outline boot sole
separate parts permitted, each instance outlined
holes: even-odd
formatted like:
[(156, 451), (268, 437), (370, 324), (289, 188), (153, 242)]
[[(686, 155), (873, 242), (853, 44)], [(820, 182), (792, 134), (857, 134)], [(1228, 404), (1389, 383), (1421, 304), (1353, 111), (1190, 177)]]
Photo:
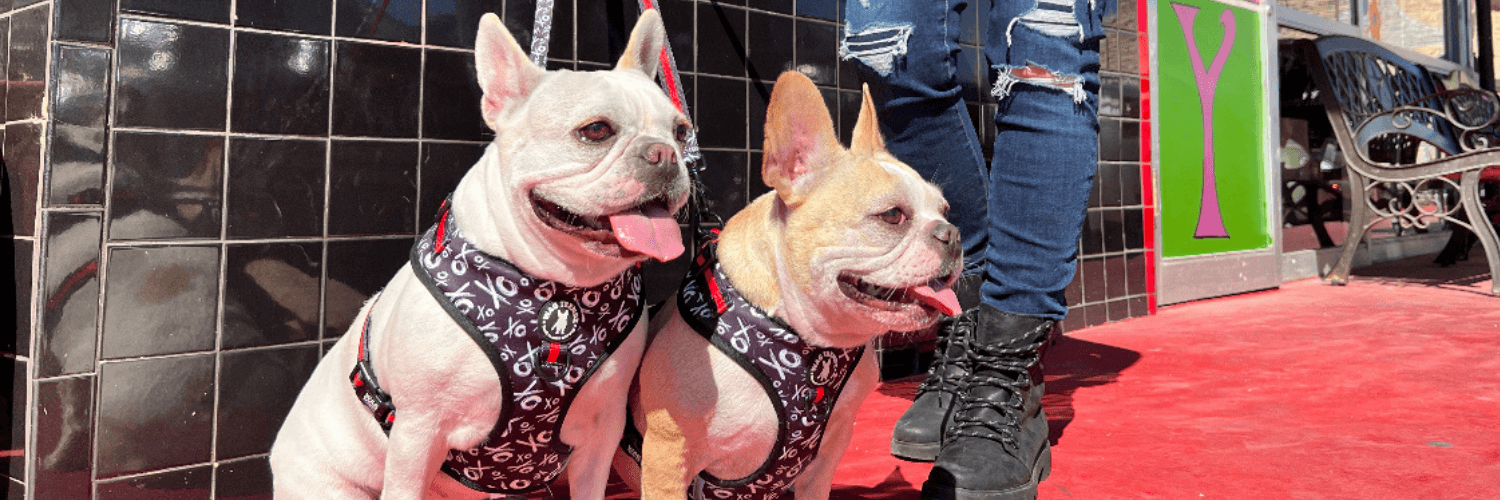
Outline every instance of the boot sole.
[(917, 462), (934, 462), (941, 448), (941, 443), (914, 442), (904, 441), (893, 438), (890, 447), (890, 453), (896, 457), (905, 460)]
[(937, 485), (929, 481), (924, 483), (921, 493), (921, 500), (1035, 500), (1038, 494), (1039, 483), (1050, 476), (1051, 466), (1050, 444), (1045, 444), (1036, 461), (1033, 465), (1031, 476), (1028, 482), (1005, 490), (976, 490)]

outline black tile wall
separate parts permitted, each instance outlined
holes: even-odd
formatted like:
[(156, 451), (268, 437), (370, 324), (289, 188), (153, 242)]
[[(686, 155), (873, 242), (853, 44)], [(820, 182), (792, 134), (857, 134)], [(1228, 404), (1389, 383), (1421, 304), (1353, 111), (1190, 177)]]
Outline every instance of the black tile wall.
[(259, 457), (222, 463), (216, 470), (215, 498), (242, 500), (272, 500), (271, 488), (272, 477), (268, 459)]
[(619, 58), (628, 42), (631, 30), (639, 14), (636, 6), (623, 1), (607, 1), (596, 3), (578, 11), (576, 26), (579, 33), (588, 33), (597, 38), (594, 43), (578, 44), (577, 49), (577, 59), (581, 62), (590, 62), (612, 66)]
[(413, 237), (390, 239), (342, 241), (330, 241), (327, 246), (327, 278), (325, 302), (324, 338), (339, 337), (348, 329), (365, 300), (388, 283), (392, 275), (407, 262), (408, 252), (414, 241)]
[(21, 236), (30, 236), (34, 234), (39, 175), (42, 162), (42, 147), (41, 138), (42, 124), (33, 122), (13, 123), (5, 127), (3, 158), (6, 173), (7, 193), (10, 203), (10, 217), (0, 223), (6, 225), (6, 234)]
[(315, 242), (300, 243), (231, 244), (226, 248), (224, 286), (225, 299), (222, 326), (222, 349), (263, 346), (317, 340), (319, 331), (322, 258), (322, 245)]
[(259, 1), (236, 2), (235, 25), (270, 30), (288, 31), (316, 35), (329, 35), (332, 18), (332, 1), (283, 0), (257, 0)]
[[(699, 75), (694, 83), (697, 94), (706, 98), (699, 99), (697, 113), (699, 119), (696, 124), (700, 146), (708, 148), (747, 149), (747, 118), (742, 110), (746, 107), (747, 84), (746, 80)], [(763, 122), (764, 118), (758, 118)]]
[(214, 238), (221, 233), (222, 187), (225, 140), (221, 137), (198, 135), (116, 132), (113, 137), (113, 153), (108, 235), (111, 240), (150, 239)]
[(99, 482), (95, 499), (100, 500), (205, 500), (210, 499), (213, 473), (210, 467), (202, 466)]
[(327, 141), (285, 139), (231, 138), (229, 150), (227, 216), (227, 230), (229, 238), (271, 238), (321, 235), (323, 230), (326, 152)]
[(1120, 13), (1107, 20), (1106, 37), (1101, 46), (1099, 163), (1080, 242), (1079, 272), (1069, 290), (1070, 317), (1064, 322), (1064, 329), (1069, 330), (1147, 314), (1149, 306), (1146, 287), (1145, 258), (1151, 258), (1145, 247), (1144, 206), (1153, 200), (1143, 200), (1140, 131), (1150, 123), (1140, 120), (1141, 94), (1134, 3), (1128, 6), (1121, 2)]
[[(454, 0), (426, 0), (427, 44), (468, 49), (472, 49), (477, 33), (477, 25), (475, 21), (487, 12), (502, 13), (505, 1), (499, 0), (480, 0), (476, 1)], [(529, 15), (530, 6), (523, 3), (512, 1), (511, 3), (526, 7)], [(521, 46), (529, 49), (529, 40)], [(529, 34), (531, 26), (525, 28)]]
[(746, 31), (749, 50), (749, 59), (748, 76), (753, 79), (774, 81), (782, 72), (794, 69), (795, 33), (793, 19), (790, 17), (753, 11), (749, 15)]
[(216, 443), (218, 460), (229, 459), (268, 453), (279, 428), (295, 400), (286, 396), (297, 393), (306, 382), (320, 358), (318, 345), (302, 345), (272, 349), (261, 349), (227, 352), (221, 358), (217, 435)]
[(141, 14), (146, 15), (223, 24), (229, 23), (231, 0), (195, 0), (186, 2), (170, 0), (120, 0), (119, 5), (121, 13)]
[(798, 70), (803, 72), (818, 85), (837, 85), (839, 76), (838, 69), (838, 57), (836, 51), (816, 50), (821, 47), (836, 47), (838, 43), (839, 29), (833, 24), (805, 19), (796, 19), (794, 23), (796, 46), (803, 49), (796, 51), (795, 60)]
[(53, 70), (58, 75), (52, 81), (51, 99), (52, 127), (50, 131), (50, 169), (46, 194), (46, 205), (98, 205), (103, 203), (103, 191), (106, 129), (105, 122), (108, 115), (108, 79), (111, 51), (103, 48), (56, 44), (53, 53)]
[(109, 0), (54, 0), (53, 38), (57, 40), (68, 40), (105, 43), (112, 39), (115, 1)]
[(101, 354), (106, 359), (169, 354), (209, 350), (215, 347), (215, 323), (219, 290), (219, 246), (168, 246), (164, 247), (122, 247), (111, 250), (108, 255)]
[(0, 75), (7, 75), (7, 80), (4, 84), (0, 84), (0, 117), (6, 117), (6, 104), (9, 85), (8, 74), (9, 42), (10, 23), (11, 17), (0, 18), (0, 54), (4, 54), (4, 57), (0, 57)]
[(429, 138), (459, 140), (488, 141), (494, 139), (494, 133), (485, 122), (478, 106), (484, 95), (477, 82), (474, 57), (470, 52), (427, 51), (422, 84), (423, 91), (422, 122), (423, 136)]
[(456, 188), (459, 181), (481, 158), (485, 150), (484, 144), (436, 143), (422, 143), (420, 179), (420, 201), (417, 217), (418, 225), (424, 227), (433, 223), (439, 207), (445, 198)]
[[(134, 360), (102, 364), (99, 381), (97, 436), (97, 474), (102, 478), (207, 462), (212, 452), (212, 421), (214, 413), (214, 354)], [(100, 498), (146, 498), (128, 496), (134, 487), (100, 485)], [(140, 479), (146, 483), (165, 486), (173, 481)]]
[(820, 19), (826, 21), (834, 21), (840, 19), (839, 12), (842, 2), (839, 0), (801, 0), (796, 2), (796, 14), (800, 16), (805, 16)]
[(745, 76), (747, 51), (746, 40), (746, 10), (715, 3), (698, 3), (697, 22), (697, 71), (706, 74), (740, 77)]
[(695, 16), (697, 10), (696, 3), (692, 0), (656, 0), (656, 6), (662, 16), (663, 22), (678, 70), (682, 72), (695, 72), (695, 42), (697, 35)]
[[(117, 49), (119, 61), (114, 124), (121, 127), (136, 127), (205, 130), (224, 130), (228, 77), (230, 32), (226, 29), (176, 23), (122, 18)], [(183, 5), (199, 5), (193, 1)]]
[(336, 46), (336, 64), (334, 70), (333, 109), (333, 134), (342, 136), (417, 137), (422, 52), (418, 49), (356, 42), (338, 42)]
[(10, 18), (9, 56), (7, 66), (6, 122), (42, 118), (42, 109), (47, 65), (48, 31), (51, 10), (42, 5), (13, 13)]
[[(715, 151), (704, 151), (703, 165), (712, 170), (710, 175), (703, 175), (705, 193), (703, 200), (705, 207), (717, 214), (734, 214), (748, 203), (748, 180), (750, 176), (748, 157), (745, 153), (736, 151)], [(754, 172), (759, 179), (759, 169), (757, 164)]]
[(44, 244), (40, 313), (41, 323), (38, 334), (36, 358), (38, 377), (90, 372), (94, 369), (98, 323), (98, 306), (100, 290), (100, 253), (103, 217), (97, 212), (50, 212), (45, 222), (47, 235)]
[(36, 383), (36, 415), (35, 432), (37, 447), (31, 461), (35, 477), (33, 483), (34, 498), (61, 499), (90, 498), (92, 488), (93, 410), (94, 376), (86, 376), (47, 380)]
[(329, 41), (267, 34), (237, 33), (235, 44), (234, 72), (231, 131), (245, 133), (314, 135), (327, 134), (329, 119)]
[(335, 0), (337, 6), (335, 34), (342, 37), (353, 37), (410, 43), (415, 44), (421, 41), (422, 0)]
[[(12, 379), (7, 450), (32, 442), (40, 447), (6, 459), (5, 473), (18, 479), (30, 463), (33, 482), (7, 481), (7, 496), (42, 498), (151, 499), (270, 498), (267, 448), (291, 401), (322, 353), (348, 329), (360, 307), (406, 260), (413, 236), (429, 224), (437, 207), (496, 137), (479, 117), (471, 47), (480, 15), (496, 11), (523, 48), (530, 49), (534, 2), (523, 0), (195, 0), (0, 0), (0, 110), (11, 217), (4, 218), (16, 273), (0, 292), (16, 297), (15, 334), (0, 338), (4, 351), (36, 354), (25, 362), (3, 356)], [(705, 158), (708, 207), (726, 217), (768, 189), (759, 178), (765, 105), (774, 79), (785, 69), (801, 70), (818, 84), (842, 138), (847, 138), (861, 104), (857, 71), (837, 58), (841, 0), (664, 0), (659, 2)], [(1104, 64), (1106, 131), (1076, 278), (1068, 288), (1070, 329), (1147, 313), (1138, 135), (1141, 125), (1134, 15), (1112, 17)], [(556, 2), (548, 65), (552, 69), (603, 70), (614, 63), (638, 14), (633, 1)], [(979, 46), (985, 28), (976, 5), (963, 16), (961, 82), (986, 152), (992, 148), (994, 103)], [(664, 300), (685, 269), (685, 259), (647, 265), (650, 300)], [(913, 351), (890, 351), (888, 374), (916, 374), (926, 367), (920, 341)]]
[[(348, 141), (334, 140), (332, 144), (330, 171), (328, 234), (335, 235), (409, 234), (418, 229), (416, 209), (419, 145), (414, 141)], [(476, 152), (471, 159), (458, 158), (438, 160), (443, 164), (469, 165), (479, 158)], [(439, 184), (432, 196), (441, 197), (454, 187), (436, 179), (425, 179)], [(457, 175), (451, 175), (453, 184), (466, 168), (451, 168)], [(432, 146), (452, 148), (456, 145), (443, 144)], [(479, 149), (466, 144), (456, 146)]]

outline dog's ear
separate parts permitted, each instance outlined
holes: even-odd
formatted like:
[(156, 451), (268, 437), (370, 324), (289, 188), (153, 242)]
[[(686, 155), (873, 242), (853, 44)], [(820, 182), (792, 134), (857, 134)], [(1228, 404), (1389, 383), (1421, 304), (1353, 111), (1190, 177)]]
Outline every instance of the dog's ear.
[(642, 13), (633, 30), (627, 46), (617, 63), (615, 70), (634, 69), (640, 71), (652, 80), (656, 79), (661, 66), (659, 56), (665, 43), (665, 31), (659, 12), (655, 9), (647, 9)]
[(484, 120), (493, 130), (500, 114), (522, 100), (533, 90), (546, 70), (534, 65), (497, 16), (487, 12), (480, 21), (478, 34), (475, 43), (475, 63), (478, 82), (483, 93), (482, 112)]
[(766, 185), (774, 189), (783, 201), (793, 207), (800, 204), (805, 195), (801, 188), (807, 185), (807, 180), (829, 164), (842, 149), (838, 142), (831, 118), (821, 94), (811, 80), (800, 72), (790, 71), (783, 73), (776, 82), (767, 111), (762, 176)]
[(874, 104), (870, 93), (868, 84), (863, 84), (863, 99), (862, 106), (852, 133), (850, 150), (866, 154), (872, 154), (876, 152), (885, 150), (885, 143), (881, 134)]

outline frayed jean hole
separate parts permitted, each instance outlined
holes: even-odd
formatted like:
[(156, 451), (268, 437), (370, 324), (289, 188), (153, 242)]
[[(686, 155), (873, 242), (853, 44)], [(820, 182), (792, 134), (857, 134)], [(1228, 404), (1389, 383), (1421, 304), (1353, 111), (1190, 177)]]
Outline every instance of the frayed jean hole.
[(1081, 104), (1088, 100), (1088, 94), (1084, 87), (1084, 78), (1078, 75), (1059, 74), (1043, 66), (1030, 62), (1023, 66), (1001, 65), (993, 66), (997, 72), (991, 94), (999, 100), (1003, 100), (1010, 95), (1015, 84), (1022, 83), (1038, 87), (1062, 91), (1070, 96), (1075, 104)]
[(882, 76), (888, 76), (894, 68), (896, 59), (906, 54), (908, 42), (913, 30), (912, 25), (874, 25), (858, 31), (851, 30), (846, 24), (843, 37), (839, 46), (839, 54), (842, 60), (856, 59)]

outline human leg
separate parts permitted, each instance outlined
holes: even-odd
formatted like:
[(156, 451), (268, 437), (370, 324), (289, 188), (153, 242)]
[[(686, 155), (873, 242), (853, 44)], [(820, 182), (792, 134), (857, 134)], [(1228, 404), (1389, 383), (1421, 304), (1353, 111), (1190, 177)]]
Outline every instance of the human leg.
[(893, 455), (910, 460), (931, 461), (936, 457), (947, 418), (958, 393), (957, 381), (967, 374), (962, 358), (973, 323), (985, 251), (987, 196), (986, 170), (977, 135), (962, 98), (957, 76), (959, 18), (968, 5), (967, 0), (846, 0), (846, 26), (839, 52), (845, 61), (855, 62), (870, 85), (890, 152), (942, 188), (951, 207), (947, 218), (960, 229), (965, 253), (965, 275), (955, 287), (965, 314), (944, 322), (938, 333), (937, 356), (928, 377), (919, 388), (915, 401), (894, 427), (891, 448)]
[(1036, 497), (1037, 485), (1051, 470), (1048, 426), (1041, 405), (1043, 376), (1040, 362), (1055, 323), (1067, 314), (1064, 289), (1074, 275), (1078, 239), (1097, 160), (1098, 49), (1103, 15), (1111, 0), (998, 0), (990, 14), (989, 39), (984, 50), (994, 68), (994, 90), (999, 105), (994, 160), (991, 166), (984, 280), (975, 327), (965, 358), (969, 370), (931, 475), (923, 489), (923, 499), (1028, 499)]

